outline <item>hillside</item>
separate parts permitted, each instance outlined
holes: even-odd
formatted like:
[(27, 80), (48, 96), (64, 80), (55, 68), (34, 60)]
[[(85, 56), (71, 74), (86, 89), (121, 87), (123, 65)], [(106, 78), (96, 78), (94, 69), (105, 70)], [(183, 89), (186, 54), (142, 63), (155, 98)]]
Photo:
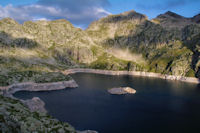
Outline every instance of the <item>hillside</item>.
[[(124, 50), (124, 49), (129, 51), (137, 63), (142, 66), (142, 71), (148, 71), (169, 74), (187, 76), (193, 76), (200, 77), (199, 72), (199, 43), (200, 27), (198, 23), (198, 16), (191, 18), (185, 18), (179, 15), (172, 12), (167, 12), (163, 14), (152, 20), (148, 20), (146, 16), (138, 13), (134, 11), (130, 11), (122, 14), (116, 15), (112, 15), (92, 23), (86, 31), (91, 37), (95, 39), (96, 43), (107, 49), (110, 49), (111, 53), (117, 57), (120, 57), (120, 54), (112, 53), (116, 49)], [(130, 70), (135, 70), (134, 67)], [(142, 60), (142, 63), (138, 62)], [(191, 21), (195, 19), (195, 21)]]
[[(146, 71), (168, 74), (185, 76), (200, 77), (199, 74), (199, 37), (200, 35), (199, 14), (191, 18), (186, 18), (170, 11), (160, 15), (154, 19), (150, 20), (144, 15), (131, 10), (131, 11), (116, 15), (111, 15), (92, 23), (85, 31), (74, 27), (71, 23), (66, 20), (42, 21), (31, 22), (31, 21), (20, 24), (13, 19), (7, 18), (0, 20), (0, 70), (0, 85), (7, 85), (18, 82), (33, 81), (38, 77), (41, 77), (46, 74), (75, 67), (87, 67), (100, 69), (117, 70), (123, 70)], [(62, 77), (62, 74), (56, 74), (58, 75)], [(7, 81), (4, 80), (6, 77)]]
[(20, 102), (17, 100), (12, 99), (3, 97), (0, 94), (0, 131), (3, 133), (23, 133), (40, 132), (62, 133), (64, 132), (67, 133), (76, 133), (75, 129), (70, 125), (66, 123), (63, 123), (57, 120), (52, 118), (51, 116), (38, 112), (30, 112), (30, 110)]
[[(18, 82), (32, 81), (35, 77), (52, 74), (52, 72), (66, 69), (73, 66), (74, 68), (78, 64), (85, 63), (89, 63), (97, 59), (96, 57), (92, 50), (92, 49), (96, 49), (97, 45), (94, 44), (92, 40), (88, 37), (86, 33), (80, 29), (75, 28), (71, 23), (65, 20), (48, 21), (26, 22), (22, 25), (13, 20), (9, 18), (5, 18), (0, 21), (0, 70), (0, 85), (6, 85)], [(62, 78), (63, 76), (61, 73), (60, 75)], [(56, 75), (59, 76), (59, 74)], [(4, 80), (7, 79), (7, 81)]]
[[(200, 17), (197, 15), (191, 18), (186, 18), (170, 11), (160, 15), (154, 19), (150, 20), (144, 15), (133, 11), (134, 10), (116, 15), (111, 15), (94, 22), (85, 30), (75, 28), (70, 22), (64, 20), (25, 22), (21, 24), (10, 18), (5, 18), (0, 21), (0, 86), (7, 86), (15, 83), (26, 82), (34, 82), (39, 83), (48, 82), (65, 81), (71, 79), (71, 77), (60, 72), (70, 68), (88, 68), (112, 70), (142, 71), (166, 74), (200, 78)], [(20, 102), (9, 98), (1, 97), (2, 93), (0, 89), (0, 128), (5, 127), (4, 131), (8, 132), (12, 131), (21, 132), (32, 131), (32, 128), (27, 128), (27, 124), (32, 124), (33, 127), (39, 123), (43, 128), (36, 129), (42, 131), (61, 131), (76, 132), (69, 124), (59, 122), (46, 115), (31, 112)], [(22, 121), (26, 123), (23, 127)], [(50, 122), (50, 129), (47, 122)], [(1, 114), (5, 112), (9, 114)], [(12, 118), (8, 115), (12, 114)], [(45, 123), (40, 123), (45, 121)]]

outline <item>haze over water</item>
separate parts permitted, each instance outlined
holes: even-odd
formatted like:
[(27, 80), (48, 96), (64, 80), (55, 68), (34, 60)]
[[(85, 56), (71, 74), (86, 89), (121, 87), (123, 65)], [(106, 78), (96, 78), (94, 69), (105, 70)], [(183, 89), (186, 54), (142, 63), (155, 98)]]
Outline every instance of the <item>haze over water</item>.
[[(68, 122), (78, 130), (85, 130), (89, 129), (98, 131), (100, 133), (198, 133), (200, 130), (199, 122), (200, 118), (200, 87), (196, 84), (185, 83), (178, 81), (171, 81), (153, 78), (126, 76), (112, 76), (92, 74), (86, 74), (80, 73), (72, 75), (72, 76), (80, 86), (77, 88), (68, 88), (64, 90), (45, 92), (28, 92), (22, 91), (15, 94), (16, 97), (24, 99), (29, 99), (33, 97), (40, 97), (46, 104), (46, 108), (50, 115), (62, 121)], [(107, 92), (107, 89), (114, 87), (120, 87), (122, 86), (128, 86), (137, 90), (137, 93), (133, 95), (112, 95)]]

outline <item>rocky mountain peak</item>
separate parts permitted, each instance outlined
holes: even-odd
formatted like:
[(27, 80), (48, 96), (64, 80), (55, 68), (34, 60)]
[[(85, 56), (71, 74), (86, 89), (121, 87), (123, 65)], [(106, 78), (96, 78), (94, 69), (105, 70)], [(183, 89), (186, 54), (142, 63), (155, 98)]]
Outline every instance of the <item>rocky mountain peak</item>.
[(199, 14), (194, 16), (192, 19), (193, 22), (200, 23), (200, 12)]
[(122, 21), (134, 20), (138, 20), (143, 21), (141, 20), (146, 20), (148, 19), (147, 16), (136, 12), (137, 11), (132, 10), (130, 11), (129, 11), (116, 15), (110, 15), (102, 19), (103, 22), (108, 23), (114, 23)]
[(18, 22), (11, 18), (4, 18), (0, 20), (0, 22), (2, 22), (8, 24), (20, 24)]
[(137, 12), (134, 10), (129, 10), (131, 11), (127, 11), (120, 14), (123, 15), (127, 15), (127, 16), (131, 14), (135, 14)]
[(166, 16), (171, 17), (179, 19), (183, 19), (184, 17), (173, 12), (169, 11), (167, 11), (167, 12), (161, 15), (162, 17), (163, 15)]
[(161, 14), (154, 19), (152, 21), (156, 23), (161, 25), (163, 27), (167, 29), (178, 29), (180, 30), (186, 26), (191, 24), (195, 24), (194, 23), (191, 18), (187, 18), (182, 16), (170, 11), (165, 12), (167, 13)]
[(163, 14), (158, 15), (156, 18), (157, 19), (186, 19), (184, 17), (173, 12), (169, 11), (168, 11)]

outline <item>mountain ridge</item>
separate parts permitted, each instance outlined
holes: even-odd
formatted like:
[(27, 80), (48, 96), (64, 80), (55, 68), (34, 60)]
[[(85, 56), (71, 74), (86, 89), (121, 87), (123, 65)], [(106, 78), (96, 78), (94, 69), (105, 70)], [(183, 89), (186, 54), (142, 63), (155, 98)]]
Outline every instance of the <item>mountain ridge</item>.
[[(38, 71), (45, 69), (45, 71), (54, 71), (51, 69), (65, 69), (73, 67), (85, 67), (101, 69), (116, 70), (126, 70), (128, 69), (136, 71), (138, 70), (186, 76), (190, 73), (189, 75), (199, 77), (199, 49), (198, 40), (200, 31), (199, 24), (191, 21), (198, 21), (198, 15), (191, 18), (186, 18), (171, 12), (167, 12), (163, 15), (167, 16), (162, 23), (154, 22), (159, 20), (149, 20), (146, 16), (135, 11), (131, 10), (117, 15), (110, 15), (94, 22), (85, 30), (82, 30), (73, 26), (69, 21), (62, 19), (51, 21), (28, 21), (21, 24), (12, 19), (8, 18), (0, 20), (0, 44), (2, 53), (0, 55), (2, 64), (1, 65), (1, 72), (3, 76), (5, 72), (16, 71), (27, 71), (31, 70)], [(191, 23), (180, 23), (180, 21), (171, 21), (168, 17), (180, 20), (190, 19)], [(174, 25), (174, 27), (167, 27), (168, 21)], [(181, 63), (188, 64), (184, 66), (177, 64)], [(164, 53), (171, 51), (171, 55)], [(35, 68), (36, 64), (40, 66), (39, 68)], [(180, 51), (179, 55), (174, 51)], [(26, 69), (22, 64), (27, 65)], [(12, 63), (18, 64), (12, 66)], [(43, 64), (49, 64), (46, 66)]]

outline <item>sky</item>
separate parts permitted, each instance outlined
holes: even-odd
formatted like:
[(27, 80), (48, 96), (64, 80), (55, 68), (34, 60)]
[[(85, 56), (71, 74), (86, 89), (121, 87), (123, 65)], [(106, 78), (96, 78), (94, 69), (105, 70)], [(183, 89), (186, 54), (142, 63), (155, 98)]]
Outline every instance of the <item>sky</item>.
[(33, 21), (40, 20), (49, 20), (62, 19), (66, 19), (76, 26), (83, 28), (87, 27), (92, 21), (97, 20), (108, 15), (113, 14), (118, 14), (127, 11), (134, 10), (137, 12), (147, 15), (149, 19), (155, 18), (158, 15), (164, 13), (168, 11), (172, 11), (183, 16), (187, 17), (191, 17), (200, 13), (200, 0), (0, 0), (0, 19), (7, 17), (13, 18), (20, 23), (22, 23), (29, 20)]

